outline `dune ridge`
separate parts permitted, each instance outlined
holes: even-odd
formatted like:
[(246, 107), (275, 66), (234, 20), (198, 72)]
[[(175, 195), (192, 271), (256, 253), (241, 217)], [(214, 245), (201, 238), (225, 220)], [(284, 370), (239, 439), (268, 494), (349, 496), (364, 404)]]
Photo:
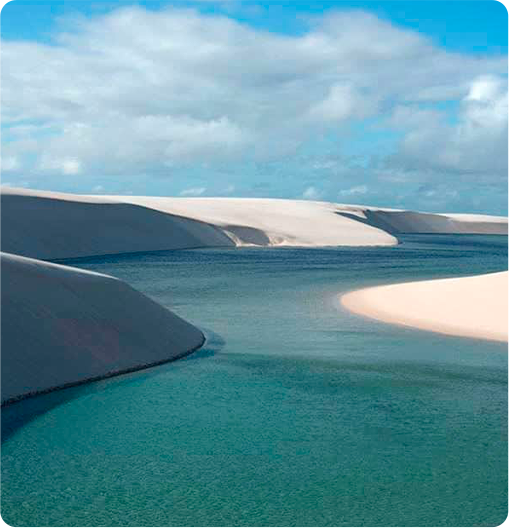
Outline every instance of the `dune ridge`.
[(2, 246), (5, 251), (29, 257), (45, 259), (59, 259), (117, 253), (206, 247), (263, 246), (384, 246), (398, 244), (396, 235), (406, 233), (466, 233), (507, 234), (507, 218), (482, 215), (445, 215), (311, 201), (251, 198), (176, 198), (168, 197), (80, 195), (10, 188), (3, 188), (1, 193), (2, 235)]

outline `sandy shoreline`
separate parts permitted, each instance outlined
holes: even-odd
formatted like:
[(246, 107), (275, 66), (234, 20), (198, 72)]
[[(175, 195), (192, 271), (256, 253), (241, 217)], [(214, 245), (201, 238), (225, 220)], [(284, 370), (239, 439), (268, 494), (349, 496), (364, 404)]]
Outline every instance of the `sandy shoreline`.
[(476, 276), (403, 283), (368, 288), (351, 292), (343, 295), (340, 300), (342, 305), (352, 312), (384, 322), (402, 325), (449, 335), (485, 339), (504, 342), (508, 342), (508, 271)]

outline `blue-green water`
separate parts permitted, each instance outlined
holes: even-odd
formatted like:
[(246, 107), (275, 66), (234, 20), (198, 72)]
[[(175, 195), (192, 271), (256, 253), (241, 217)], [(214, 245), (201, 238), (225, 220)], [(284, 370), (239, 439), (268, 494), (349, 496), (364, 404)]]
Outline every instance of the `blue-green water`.
[(465, 275), (507, 269), (507, 237), (423, 236), (404, 237), (402, 246), (385, 248), (193, 250), (126, 255), (66, 261), (72, 265), (116, 275), (204, 329), (209, 337), (205, 347), (188, 358), (149, 370), (43, 396), (4, 408), (2, 415), (2, 517), (8, 524), (27, 526), (167, 526), (304, 525), (391, 526), (452, 526), (499, 525), (507, 516), (507, 348), (503, 344), (445, 336), (379, 323), (349, 314), (338, 306), (337, 294), (366, 285), (423, 278)]

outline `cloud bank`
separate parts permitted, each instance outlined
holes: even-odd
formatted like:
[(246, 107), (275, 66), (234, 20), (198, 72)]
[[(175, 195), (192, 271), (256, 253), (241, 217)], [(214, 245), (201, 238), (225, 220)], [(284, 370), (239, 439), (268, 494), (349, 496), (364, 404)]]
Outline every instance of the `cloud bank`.
[[(115, 178), (153, 176), (174, 178), (190, 167), (206, 170), (228, 166), (237, 187), (246, 165), (259, 167), (258, 174), (251, 173), (253, 186), (278, 163), (288, 163), (286, 170), (292, 172), (291, 160), (304, 155), (307, 178), (293, 194), (328, 198), (349, 196), (344, 189), (363, 189), (363, 196), (399, 182), (422, 190), (422, 198), (444, 185), (469, 187), (481, 181), (498, 193), (507, 185), (507, 57), (456, 54), (436, 46), (423, 35), (390, 24), (365, 11), (337, 11), (313, 20), (305, 34), (294, 36), (266, 32), (223, 16), (205, 15), (193, 10), (174, 9), (151, 11), (131, 6), (97, 17), (68, 19), (51, 45), (24, 41), (2, 41), (2, 106), (3, 132), (2, 169), (10, 182), (16, 175), (84, 180), (102, 174)], [(355, 142), (365, 142), (362, 162), (349, 156), (353, 127), (357, 127)], [(186, 187), (213, 190), (214, 183), (203, 179)], [(390, 135), (391, 145), (378, 149), (377, 140)], [(217, 190), (233, 184), (229, 181), (219, 181)], [(315, 146), (327, 141), (327, 148)]]

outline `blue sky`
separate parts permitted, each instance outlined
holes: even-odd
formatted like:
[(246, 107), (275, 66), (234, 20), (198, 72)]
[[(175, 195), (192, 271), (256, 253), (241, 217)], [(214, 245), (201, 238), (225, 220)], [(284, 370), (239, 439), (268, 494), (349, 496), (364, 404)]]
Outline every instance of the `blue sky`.
[[(157, 0), (133, 2), (122, 0), (114, 2), (88, 2), (77, 0), (69, 1), (13, 0), (3, 8), (1, 34), (4, 39), (20, 39), (50, 41), (52, 33), (58, 29), (58, 17), (79, 13), (89, 16), (107, 12), (122, 5), (139, 5), (154, 10), (159, 10), (169, 5), (184, 7), (194, 7), (205, 13), (221, 12), (253, 26), (279, 32), (292, 34), (301, 32), (305, 26), (298, 18), (305, 13), (319, 15), (329, 10), (351, 8), (368, 10), (387, 20), (426, 34), (439, 44), (455, 50), (478, 53), (507, 53), (507, 13), (503, 5), (496, 1), (426, 0), (404, 1), (400, 0), (375, 2), (365, 1), (333, 0), (314, 2), (298, 0), (283, 2), (239, 2), (233, 7), (230, 2), (223, 3), (207, 2), (200, 3), (184, 1), (171, 3)], [(256, 5), (259, 10), (250, 9)]]
[(4, 7), (1, 16), (2, 58), (2, 184), (84, 193), (225, 196), (274, 196), (411, 208), (429, 211), (507, 213), (507, 10), (496, 1), (260, 2), (238, 0), (187, 2), (56, 2), (15, 0)]

